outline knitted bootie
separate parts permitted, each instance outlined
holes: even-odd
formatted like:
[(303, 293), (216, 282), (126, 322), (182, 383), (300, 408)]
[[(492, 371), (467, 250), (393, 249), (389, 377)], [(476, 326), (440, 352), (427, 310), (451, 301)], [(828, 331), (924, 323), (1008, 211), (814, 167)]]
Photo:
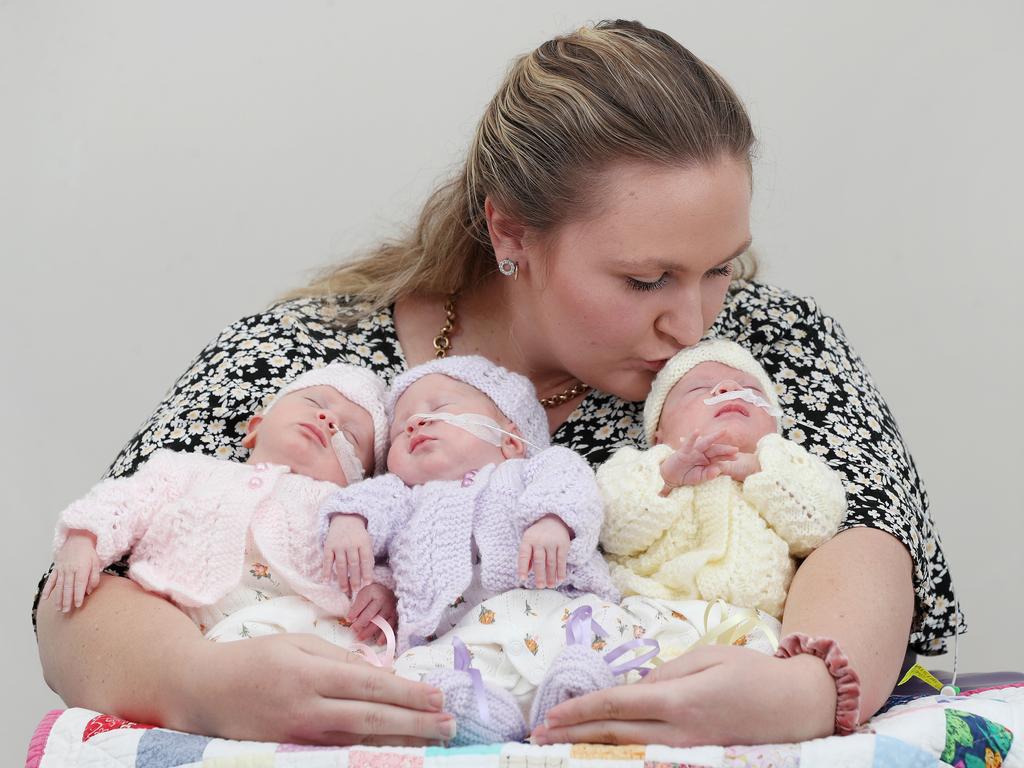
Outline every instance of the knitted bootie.
[(526, 724), (518, 704), (510, 693), (493, 685), (483, 684), (475, 685), (470, 670), (438, 670), (427, 675), (423, 681), (443, 691), (444, 697), (444, 709), (456, 718), (456, 735), (447, 745), (452, 746), (462, 746), (523, 740), (527, 733)]
[(611, 667), (600, 654), (587, 645), (567, 645), (554, 659), (546, 675), (538, 687), (530, 712), (530, 724), (531, 730), (542, 724), (549, 709), (566, 700), (616, 685), (616, 679)]

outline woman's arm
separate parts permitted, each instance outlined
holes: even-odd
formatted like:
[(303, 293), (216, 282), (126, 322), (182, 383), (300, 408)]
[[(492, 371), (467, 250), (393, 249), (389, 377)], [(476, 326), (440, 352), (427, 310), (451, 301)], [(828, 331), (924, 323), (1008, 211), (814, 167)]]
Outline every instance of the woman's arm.
[(888, 534), (871, 528), (854, 528), (845, 530), (813, 552), (799, 568), (791, 585), (783, 619), (783, 635), (795, 632), (835, 639), (861, 678), (861, 721), (866, 720), (880, 708), (893, 689), (907, 648), (914, 608), (911, 559), (904, 545)]
[(410, 682), (357, 660), (342, 649), (309, 635), (281, 635), (228, 643), (207, 642), (187, 616), (168, 602), (145, 591), (128, 579), (106, 575), (83, 608), (71, 614), (60, 614), (52, 598), (41, 603), (38, 613), (39, 652), (47, 683), (70, 706), (81, 706), (142, 723), (226, 738), (330, 744), (370, 743), (417, 744), (452, 737), (455, 722), (441, 711), (441, 693), (424, 684)]
[[(660, 743), (674, 746), (786, 743), (828, 736), (834, 731), (836, 687), (823, 662), (809, 654), (781, 660), (743, 648), (714, 646), (695, 649), (653, 671), (639, 684), (613, 687), (566, 702), (548, 711), (547, 723), (532, 734), (539, 743), (579, 742)], [(913, 609), (910, 557), (900, 542), (880, 531), (857, 528), (841, 533), (814, 553), (799, 570), (789, 593), (783, 632), (797, 631), (836, 639), (861, 677), (862, 692), (861, 719), (867, 719), (884, 701), (893, 685), (906, 649)]]

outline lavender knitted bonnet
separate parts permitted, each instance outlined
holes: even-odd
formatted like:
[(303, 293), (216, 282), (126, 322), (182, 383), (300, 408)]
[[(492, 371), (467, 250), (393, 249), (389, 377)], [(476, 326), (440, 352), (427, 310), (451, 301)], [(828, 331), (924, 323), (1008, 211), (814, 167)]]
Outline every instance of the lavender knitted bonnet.
[(528, 443), (525, 447), (527, 456), (535, 455), (539, 449), (530, 447), (529, 442), (543, 450), (550, 445), (547, 416), (539, 402), (533, 385), (527, 378), (497, 365), (481, 356), (452, 356), (431, 361), (415, 367), (398, 376), (393, 382), (386, 401), (386, 409), (389, 422), (393, 419), (396, 402), (406, 389), (423, 377), (433, 374), (440, 374), (470, 385), (490, 398), (505, 417), (513, 423)]

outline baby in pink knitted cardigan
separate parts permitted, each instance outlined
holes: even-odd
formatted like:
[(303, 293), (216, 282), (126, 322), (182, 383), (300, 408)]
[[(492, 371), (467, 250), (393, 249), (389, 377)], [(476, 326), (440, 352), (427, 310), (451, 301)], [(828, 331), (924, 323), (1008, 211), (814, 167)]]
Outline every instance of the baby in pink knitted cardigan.
[[(443, 634), (483, 601), (518, 587), (555, 588), (569, 598), (589, 594), (614, 603), (619, 598), (596, 544), (602, 521), (602, 507), (594, 475), (586, 461), (566, 447), (550, 446), (547, 418), (529, 381), (478, 356), (453, 356), (416, 367), (395, 379), (387, 400), (391, 442), (388, 458), (389, 473), (338, 491), (324, 506), (326, 556), (350, 591), (367, 580), (375, 557), (388, 557), (398, 599), (398, 648), (401, 652)], [(490, 717), (478, 719), (468, 675), (447, 670), (428, 680), (445, 691), (447, 709), (457, 717), (459, 743), (522, 738), (526, 731), (524, 719), (508, 692), (486, 684), (477, 697), (487, 699)]]
[[(305, 631), (322, 615), (357, 617), (360, 638), (377, 629), (368, 623), (375, 614), (394, 620), (394, 596), (380, 584), (360, 593), (352, 604), (322, 567), (318, 507), (332, 492), (383, 467), (387, 434), (383, 382), (368, 370), (347, 364), (334, 364), (304, 373), (281, 389), (263, 410), (249, 419), (243, 445), (251, 450), (245, 465), (200, 454), (159, 450), (131, 477), (104, 480), (62, 513), (56, 530), (54, 566), (43, 592), (44, 599), (55, 589), (64, 612), (79, 606), (98, 583), (100, 571), (130, 550), (129, 576), (149, 590), (169, 596), (214, 640), (250, 636), (257, 624), (272, 631)], [(280, 618), (266, 619), (268, 597), (275, 596), (284, 610)], [(209, 629), (229, 617), (232, 628)]]

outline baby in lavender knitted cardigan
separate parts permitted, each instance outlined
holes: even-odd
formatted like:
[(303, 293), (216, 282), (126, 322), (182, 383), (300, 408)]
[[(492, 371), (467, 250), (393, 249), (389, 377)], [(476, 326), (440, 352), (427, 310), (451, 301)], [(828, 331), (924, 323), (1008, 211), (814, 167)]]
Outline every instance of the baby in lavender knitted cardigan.
[[(441, 634), (479, 602), (520, 586), (553, 587), (570, 596), (590, 593), (615, 602), (619, 597), (596, 545), (602, 521), (602, 506), (593, 472), (583, 459), (569, 449), (550, 445), (546, 416), (529, 381), (478, 356), (453, 356), (416, 367), (395, 379), (387, 400), (391, 442), (387, 474), (337, 491), (324, 505), (325, 555), (349, 591), (368, 580), (374, 557), (389, 557), (398, 599), (398, 651)], [(488, 689), (493, 720), (498, 718), (508, 693)], [(494, 733), (513, 739), (526, 729), (519, 714), (520, 723)], [(450, 706), (463, 734), (464, 718)], [(430, 681), (444, 688), (445, 680)]]

